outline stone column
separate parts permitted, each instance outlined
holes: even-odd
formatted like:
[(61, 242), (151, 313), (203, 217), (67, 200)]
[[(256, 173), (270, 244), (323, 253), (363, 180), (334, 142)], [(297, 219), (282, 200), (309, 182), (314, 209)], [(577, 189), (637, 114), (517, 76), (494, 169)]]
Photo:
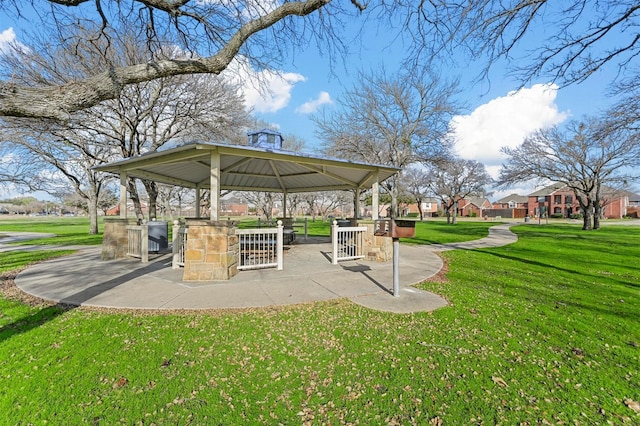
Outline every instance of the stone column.
[(187, 237), (183, 281), (200, 281), (227, 280), (238, 274), (238, 238), (235, 233), (237, 223), (230, 221), (215, 221), (192, 219), (187, 219)]
[(374, 232), (374, 224), (370, 222), (359, 222), (356, 226), (366, 226), (367, 230), (365, 234), (364, 243), (364, 253), (367, 260), (382, 262), (392, 260), (393, 250), (392, 238), (383, 236), (376, 236)]
[(104, 217), (104, 221), (103, 238), (101, 258), (103, 260), (111, 260), (125, 258), (127, 257), (128, 241), (127, 226), (137, 224), (137, 218)]

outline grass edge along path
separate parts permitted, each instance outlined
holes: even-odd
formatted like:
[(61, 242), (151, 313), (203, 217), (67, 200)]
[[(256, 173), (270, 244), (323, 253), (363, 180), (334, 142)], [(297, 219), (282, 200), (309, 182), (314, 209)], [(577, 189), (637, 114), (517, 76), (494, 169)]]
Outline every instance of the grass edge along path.
[(396, 315), (372, 311), (342, 300), (283, 308), (162, 315), (146, 315), (78, 309), (51, 315), (35, 327), (24, 329), (23, 323), (0, 317), (0, 380), (4, 381), (0, 404), (9, 424), (42, 422), (110, 424), (238, 423), (429, 424), (601, 424), (638, 424), (640, 419), (635, 407), (640, 399), (637, 313), (640, 270), (627, 259), (640, 257), (637, 241), (640, 229), (606, 229), (588, 234), (569, 226), (519, 226), (511, 229), (519, 235), (518, 243), (499, 248), (443, 253), (449, 267), (446, 279), (427, 282), (419, 287), (445, 295), (452, 305), (429, 314)]

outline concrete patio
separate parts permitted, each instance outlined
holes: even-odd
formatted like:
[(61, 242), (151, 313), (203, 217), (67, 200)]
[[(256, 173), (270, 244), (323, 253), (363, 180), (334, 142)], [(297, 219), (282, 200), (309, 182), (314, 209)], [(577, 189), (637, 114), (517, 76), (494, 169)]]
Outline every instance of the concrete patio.
[(346, 298), (355, 303), (377, 310), (400, 313), (431, 311), (447, 305), (446, 300), (435, 294), (420, 290), (411, 286), (434, 276), (442, 267), (442, 260), (434, 252), (451, 249), (469, 249), (504, 245), (516, 241), (517, 237), (507, 229), (511, 225), (499, 225), (490, 229), (489, 237), (467, 243), (435, 246), (418, 246), (400, 245), (400, 296), (394, 298), (392, 262), (378, 262), (362, 260), (342, 262), (338, 265), (332, 265), (330, 260), (331, 244), (324, 239), (312, 239), (292, 245), (285, 255), (283, 272), (272, 269), (242, 271), (230, 280), (201, 283), (182, 282), (182, 271), (171, 269), (171, 255), (158, 255), (146, 265), (135, 259), (100, 261), (100, 247), (83, 248), (75, 255), (50, 260), (26, 269), (16, 277), (16, 285), (25, 292), (47, 300), (81, 306), (116, 308), (175, 310), (259, 307), (305, 303), (341, 298)]

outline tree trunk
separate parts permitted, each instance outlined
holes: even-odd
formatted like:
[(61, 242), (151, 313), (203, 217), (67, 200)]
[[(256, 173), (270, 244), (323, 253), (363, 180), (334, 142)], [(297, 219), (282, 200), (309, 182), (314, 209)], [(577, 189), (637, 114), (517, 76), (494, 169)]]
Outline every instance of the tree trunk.
[(424, 218), (424, 214), (422, 208), (422, 201), (419, 197), (417, 200), (416, 198), (419, 213), (420, 221), (423, 221)]
[(592, 228), (592, 220), (593, 212), (590, 203), (583, 207), (583, 225), (582, 230), (591, 230)]
[(457, 201), (455, 201), (452, 207), (453, 212), (452, 215), (452, 219), (451, 224), (456, 224), (457, 222), (457, 213), (458, 205)]
[(593, 225), (593, 229), (596, 230), (600, 229), (600, 220), (602, 216), (602, 207), (601, 203), (600, 198), (597, 194), (594, 201), (594, 210)]
[(89, 235), (96, 235), (99, 233), (98, 216), (98, 197), (96, 193), (92, 193), (87, 201), (88, 203), (88, 211), (90, 222), (90, 226)]
[(398, 218), (398, 186), (396, 181), (398, 177), (394, 177), (393, 187), (392, 187), (390, 192), (391, 196), (391, 210), (390, 215), (392, 219)]
[(131, 198), (134, 205), (135, 214), (138, 220), (138, 221), (142, 221), (144, 218), (141, 205), (139, 196), (136, 185), (135, 178), (130, 178), (127, 183), (130, 198)]
[(149, 220), (157, 219), (157, 205), (158, 191), (157, 186), (154, 181), (146, 180), (142, 180), (144, 186), (147, 192), (149, 198), (148, 207), (148, 214)]
[(600, 206), (598, 201), (596, 201), (593, 218), (593, 230), (597, 230), (600, 229), (600, 222), (602, 211), (602, 207)]

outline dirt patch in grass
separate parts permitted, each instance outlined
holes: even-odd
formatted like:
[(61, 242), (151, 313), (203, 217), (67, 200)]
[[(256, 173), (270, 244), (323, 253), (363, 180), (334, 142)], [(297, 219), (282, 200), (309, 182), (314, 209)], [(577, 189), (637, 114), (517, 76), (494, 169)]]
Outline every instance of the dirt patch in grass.
[(17, 287), (15, 283), (15, 278), (22, 270), (15, 270), (2, 273), (0, 273), (0, 293), (5, 299), (22, 303), (31, 307), (43, 307), (56, 305), (56, 303), (36, 297), (24, 292)]
[(55, 302), (43, 299), (29, 294), (21, 290), (15, 283), (15, 278), (24, 268), (21, 269), (0, 273), (0, 297), (13, 301), (21, 303), (33, 308), (41, 308), (53, 306), (59, 306), (66, 310), (75, 309), (80, 309), (87, 312), (95, 312), (109, 314), (125, 314), (139, 316), (184, 315), (224, 316), (231, 313), (240, 314), (260, 313), (277, 315), (288, 310), (294, 310), (306, 305), (312, 306), (314, 303), (305, 303), (294, 305), (241, 308), (194, 309), (146, 309), (124, 308), (110, 308), (79, 306)]
[(449, 271), (449, 267), (447, 259), (440, 256), (436, 253), (440, 257), (442, 261), (442, 268), (434, 275), (426, 280), (426, 282), (447, 283), (449, 282), (447, 275)]

